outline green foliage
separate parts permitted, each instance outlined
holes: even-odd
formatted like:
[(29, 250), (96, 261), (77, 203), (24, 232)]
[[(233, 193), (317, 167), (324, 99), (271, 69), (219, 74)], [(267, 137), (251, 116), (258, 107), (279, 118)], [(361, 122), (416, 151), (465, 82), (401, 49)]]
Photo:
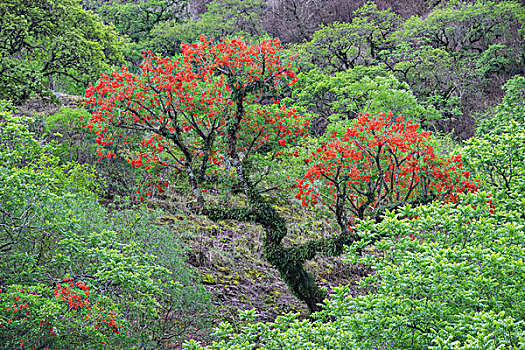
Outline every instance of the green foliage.
[(405, 22), (402, 36), (408, 39), (423, 41), (436, 48), (442, 48), (448, 52), (458, 54), (458, 58), (469, 57), (475, 57), (497, 43), (512, 49), (518, 55), (514, 58), (519, 62), (523, 61), (522, 42), (524, 32), (525, 10), (522, 5), (514, 1), (482, 1), (468, 2), (454, 1), (445, 6), (436, 9), (424, 18), (414, 16)]
[(56, 190), (64, 191), (73, 189), (77, 191), (101, 194), (101, 188), (105, 182), (96, 174), (95, 167), (89, 164), (80, 164), (70, 159), (63, 159), (62, 152), (66, 149), (59, 144), (57, 148), (53, 143), (41, 143), (35, 139), (35, 135), (29, 131), (27, 125), (33, 125), (34, 119), (23, 116), (15, 116), (10, 112), (0, 110), (0, 159), (2, 159), (2, 167), (16, 171), (29, 174), (37, 172), (48, 182), (47, 186)]
[(491, 105), (496, 88), (512, 74), (522, 71), (525, 60), (524, 32), (525, 24), (525, 8), (516, 1), (481, 1), (469, 2), (453, 1), (432, 11), (428, 16), (409, 18), (395, 35), (397, 39), (395, 48), (382, 52), (382, 61), (397, 74), (399, 78), (408, 83), (414, 92), (423, 102), (435, 105), (442, 114), (442, 120), (437, 125), (441, 131), (449, 132), (455, 129), (456, 137), (467, 138), (473, 134), (473, 129), (467, 125), (473, 123), (466, 118), (474, 113), (483, 111), (486, 107)]
[(184, 42), (189, 43), (197, 41), (202, 34), (208, 37), (221, 38), (235, 36), (243, 36), (248, 39), (256, 39), (266, 34), (262, 26), (262, 19), (265, 2), (261, 0), (250, 0), (246, 1), (234, 0), (215, 0), (206, 5), (207, 11), (200, 15), (195, 19), (190, 19), (184, 22), (180, 22), (166, 21), (158, 24), (151, 32), (150, 38), (147, 47), (164, 55), (172, 56), (181, 52), (180, 48), (180, 44)]
[(92, 159), (96, 156), (96, 145), (95, 140), (86, 129), (83, 122), (89, 118), (89, 114), (86, 110), (79, 108), (62, 107), (57, 113), (41, 116), (41, 124), (40, 136), (45, 140), (47, 144), (52, 144), (55, 149), (53, 153), (59, 157), (64, 162), (69, 162), (73, 161), (81, 163), (93, 163)]
[(334, 130), (343, 133), (350, 121), (364, 113), (376, 115), (382, 112), (390, 112), (396, 116), (401, 115), (415, 122), (425, 124), (438, 118), (439, 114), (433, 106), (425, 107), (419, 103), (407, 84), (399, 81), (392, 75), (387, 73), (385, 69), (375, 66), (368, 67), (359, 66), (332, 75), (324, 74), (315, 69), (308, 72), (300, 74), (294, 93), (295, 104), (300, 110), (304, 109), (315, 114), (318, 118), (313, 126), (313, 132), (320, 132), (329, 123), (327, 132), (331, 135)]
[(369, 1), (353, 13), (354, 17), (351, 23), (343, 23), (337, 22), (323, 27), (314, 33), (312, 40), (307, 43), (298, 45), (293, 48), (301, 57), (303, 66), (307, 71), (316, 67), (326, 73), (331, 73), (348, 70), (359, 65), (371, 65), (376, 64), (380, 52), (390, 46), (390, 34), (393, 33), (399, 23), (399, 17), (389, 9), (385, 10), (378, 10), (376, 4)]
[(189, 233), (181, 232), (188, 229), (181, 227), (169, 227), (158, 223), (166, 213), (159, 210), (149, 210), (133, 208), (125, 210), (115, 210), (108, 214), (105, 227), (119, 232), (119, 238), (130, 244), (135, 244), (139, 243), (144, 253), (153, 256), (155, 265), (161, 266), (168, 269), (171, 275), (163, 284), (163, 292), (157, 294), (157, 300), (160, 306), (157, 312), (158, 317), (150, 323), (142, 324), (151, 334), (151, 338), (157, 342), (157, 346), (164, 345), (168, 342), (181, 342), (187, 336), (209, 328), (210, 318), (215, 312), (211, 304), (212, 300), (208, 291), (201, 285), (195, 282), (198, 280), (197, 273), (186, 264), (186, 257), (191, 249), (184, 245), (180, 236)]
[[(468, 119), (473, 113), (480, 112), (492, 103), (494, 95), (502, 81), (508, 79), (509, 75), (522, 72), (525, 59), (524, 41), (525, 8), (515, 1), (481, 1), (469, 2), (453, 1), (436, 8), (426, 16), (414, 16), (403, 23), (391, 10), (379, 11), (375, 4), (367, 3), (354, 13), (355, 17), (348, 23), (334, 23), (315, 32), (311, 41), (291, 48), (290, 53), (300, 54), (303, 73), (315, 69), (327, 74), (345, 71), (361, 65), (378, 65), (391, 72), (402, 82), (407, 83), (422, 106), (431, 106), (441, 115), (435, 120), (427, 124), (444, 133), (454, 132), (456, 138), (466, 139), (473, 134), (472, 121)], [(324, 99), (311, 98), (308, 103), (329, 112)]]
[[(298, 319), (296, 314), (280, 317), (273, 323), (259, 323), (248, 320), (241, 322), (237, 329), (231, 324), (223, 323), (216, 330), (217, 341), (207, 349), (251, 349), (255, 346), (267, 349), (452, 349), (521, 349), (525, 344), (524, 280), (525, 232), (519, 213), (494, 209), (487, 201), (487, 193), (478, 193), (465, 196), (461, 205), (434, 204), (415, 208), (407, 207), (398, 213), (388, 213), (380, 224), (365, 220), (357, 226), (362, 238), (381, 235), (385, 238), (371, 251), (354, 259), (373, 267), (375, 272), (360, 283), (369, 290), (368, 295), (352, 296), (348, 285), (337, 288), (332, 300), (326, 301), (325, 310), (317, 314), (312, 321)], [(187, 343), (185, 349), (202, 349), (197, 343)], [(350, 250), (359, 248), (360, 243)]]
[(491, 191), (495, 194), (495, 198), (505, 207), (520, 210), (525, 204), (525, 160), (524, 152), (525, 138), (525, 105), (524, 101), (525, 89), (525, 78), (518, 76), (508, 81), (504, 87), (506, 94), (501, 104), (496, 107), (494, 115), (491, 119), (482, 121), (477, 130), (477, 137), (467, 141), (467, 146), (464, 150), (465, 160), (473, 176), (481, 180), (486, 189)]
[(484, 77), (488, 77), (492, 74), (501, 72), (510, 71), (515, 67), (515, 57), (512, 48), (508, 48), (506, 45), (500, 44), (490, 44), (488, 48), (480, 55), (476, 62), (478, 74)]
[[(168, 339), (175, 340), (190, 327), (205, 327), (205, 317), (199, 316), (208, 312), (207, 293), (201, 288), (193, 286), (194, 274), (184, 263), (182, 246), (169, 229), (159, 223), (160, 212), (137, 208), (132, 211), (115, 211), (109, 214), (98, 202), (94, 192), (98, 183), (92, 167), (71, 162), (64, 163), (52, 154), (53, 148), (40, 146), (24, 124), (11, 116), (9, 112), (0, 112), (5, 119), (0, 130), (0, 140), (8, 140), (0, 153), (0, 225), (2, 232), (0, 239), (0, 331), (0, 337), (8, 347), (19, 347), (22, 342), (29, 347), (69, 348), (73, 343), (78, 349), (110, 348), (129, 348), (133, 346), (163, 346)], [(188, 313), (179, 313), (178, 309), (185, 309)], [(24, 146), (33, 151), (24, 153)]]
[[(0, 188), (2, 192), (0, 210), (2, 214), (1, 221), (4, 231), (1, 242), (2, 251), (0, 257), (1, 274), (0, 279), (8, 292), (1, 300), (3, 310), (13, 302), (9, 293), (15, 293), (23, 289), (43, 290), (31, 298), (35, 299), (28, 311), (35, 316), (28, 317), (30, 326), (21, 320), (12, 327), (6, 322), (8, 315), (2, 323), (2, 338), (12, 345), (17, 344), (22, 341), (42, 345), (55, 345), (79, 341), (87, 335), (83, 331), (90, 333), (96, 323), (91, 323), (85, 326), (76, 325), (72, 311), (52, 294), (54, 285), (65, 277), (74, 276), (92, 286), (98, 291), (114, 283), (118, 285), (104, 269), (111, 271), (119, 271), (115, 267), (124, 257), (126, 253), (119, 247), (113, 249), (111, 256), (104, 254), (110, 242), (100, 241), (97, 234), (89, 233), (89, 221), (80, 222), (77, 218), (77, 211), (90, 214), (91, 220), (101, 214), (101, 208), (97, 208), (98, 202), (86, 191), (76, 194), (70, 192), (72, 180), (55, 164), (47, 164), (41, 167), (35, 163), (22, 168), (0, 168)], [(119, 302), (115, 290), (100, 293), (104, 300)], [(97, 347), (98, 336), (89, 337), (85, 342), (86, 348)], [(40, 321), (49, 322), (49, 327), (32, 328), (32, 324)], [(49, 329), (55, 329), (58, 337), (46, 340), (46, 336), (52, 335)], [(108, 337), (105, 341), (117, 344), (115, 339)], [(146, 275), (142, 274), (136, 279), (145, 280)], [(81, 313), (76, 315), (82, 320), (86, 313)], [(28, 327), (32, 330), (28, 335), (23, 330)], [(114, 232), (111, 243), (117, 241)], [(84, 178), (78, 182), (88, 185)], [(42, 344), (37, 343), (43, 334)], [(100, 295), (93, 292), (93, 298)], [(61, 322), (64, 317), (69, 322)], [(80, 240), (81, 235), (87, 242)], [(71, 261), (80, 263), (75, 266)], [(132, 255), (133, 250), (128, 249)]]
[(477, 89), (481, 89), (481, 83), (477, 74), (475, 62), (468, 60), (458, 63), (452, 54), (440, 48), (434, 48), (425, 44), (415, 49), (411, 46), (400, 45), (397, 53), (393, 55), (392, 62), (387, 63), (396, 76), (403, 81), (408, 83), (411, 89), (422, 101), (435, 106), (440, 111), (442, 121), (461, 116), (461, 101), (458, 95), (462, 92), (474, 93)]
[[(356, 310), (347, 322), (354, 325), (353, 331), (361, 346), (374, 343), (387, 344), (393, 348), (426, 348), (438, 342), (438, 338), (447, 338), (447, 343), (468, 344), (472, 337), (478, 337), (481, 333), (492, 338), (492, 344), (486, 344), (487, 348), (494, 349), (504, 344), (510, 348), (520, 348), (521, 326), (525, 311), (518, 300), (522, 300), (521, 277), (517, 271), (523, 269), (524, 235), (522, 223), (515, 213), (498, 212), (495, 216), (486, 194), (480, 193), (463, 199), (467, 203), (456, 207), (434, 205), (415, 209), (407, 208), (396, 216), (390, 215), (379, 225), (363, 223), (359, 228), (361, 234), (388, 232), (390, 237), (377, 245), (378, 252), (384, 252), (383, 256), (368, 255), (363, 261), (374, 266), (377, 273), (364, 281), (363, 285), (375, 288), (373, 293), (363, 297), (350, 298), (341, 290), (332, 307), (328, 306), (326, 315), (340, 316), (347, 315), (349, 310)], [(504, 319), (512, 325), (506, 331), (515, 330), (502, 337), (498, 325)], [(487, 328), (482, 321), (486, 317), (493, 322)], [(470, 318), (472, 322), (470, 330), (463, 328)], [(341, 308), (337, 303), (344, 301), (349, 302)]]
[(100, 7), (92, 5), (94, 10), (101, 14), (105, 21), (114, 24), (116, 29), (120, 34), (128, 36), (135, 44), (147, 38), (156, 25), (163, 23), (175, 23), (180, 21), (186, 12), (187, 0), (148, 0), (146, 1), (125, 1), (103, 2)]
[(516, 76), (509, 80), (503, 87), (506, 93), (502, 101), (495, 109), (493, 115), (488, 115), (486, 119), (481, 121), (477, 131), (477, 136), (480, 137), (489, 134), (497, 135), (502, 133), (504, 129), (508, 127), (513, 120), (517, 124), (516, 127), (521, 128), (525, 128), (525, 77), (521, 76)]
[[(106, 198), (111, 198), (115, 196), (131, 196), (143, 179), (136, 170), (131, 167), (125, 159), (128, 149), (122, 147), (116, 154), (115, 158), (110, 167), (108, 159), (99, 159), (97, 152), (99, 148), (94, 135), (84, 126), (90, 115), (84, 108), (73, 108), (64, 106), (58, 112), (51, 114), (36, 114), (33, 121), (28, 121), (31, 130), (35, 131), (35, 136), (48, 148), (52, 148), (52, 153), (56, 161), (62, 166), (69, 166), (66, 164), (80, 164), (84, 167), (91, 168), (96, 175), (100, 189), (99, 194)], [(22, 149), (16, 152), (21, 153)]]
[(181, 42), (168, 42), (164, 40), (165, 31), (161, 28), (170, 28), (177, 25), (185, 19), (187, 19), (187, 10), (188, 0), (161, 0), (113, 1), (109, 2), (104, 0), (83, 0), (86, 7), (99, 14), (105, 22), (114, 25), (119, 34), (130, 39), (130, 43), (125, 48), (124, 53), (127, 61), (139, 64), (141, 59), (140, 51), (144, 50), (163, 51), (168, 48), (174, 48), (176, 51), (170, 51), (170, 54), (176, 53)]
[[(0, 157), (5, 164), (1, 164), (6, 167), (13, 166), (21, 166), (38, 158), (43, 152), (43, 148), (31, 135), (24, 123), (31, 122), (32, 119), (25, 117), (15, 117), (9, 110), (0, 110)], [(6, 105), (8, 109), (10, 105)]]
[(38, 1), (34, 0), (9, 0), (0, 2), (0, 94), (0, 98), (6, 98), (18, 103), (30, 97), (32, 93), (47, 94), (55, 87), (56, 78), (65, 84), (73, 83), (83, 85), (101, 71), (108, 69), (109, 65), (121, 62), (123, 42), (117, 38), (113, 28), (104, 25), (96, 15), (83, 9), (78, 0), (55, 1), (51, 0)]

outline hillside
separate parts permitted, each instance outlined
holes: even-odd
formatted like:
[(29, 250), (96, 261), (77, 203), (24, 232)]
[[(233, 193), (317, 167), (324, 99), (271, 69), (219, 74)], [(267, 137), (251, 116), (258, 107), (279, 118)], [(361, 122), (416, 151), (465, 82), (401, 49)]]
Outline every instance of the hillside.
[(457, 349), (521, 349), (525, 347), (524, 233), (525, 117), (525, 4), (517, 1), (485, 1), (199, 0), (59, 1), (9, 0), (0, 3), (0, 349)]

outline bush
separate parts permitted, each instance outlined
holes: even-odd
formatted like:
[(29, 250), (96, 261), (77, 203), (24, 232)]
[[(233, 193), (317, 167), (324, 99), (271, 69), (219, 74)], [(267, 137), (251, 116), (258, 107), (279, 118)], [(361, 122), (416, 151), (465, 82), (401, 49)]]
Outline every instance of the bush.
[(493, 118), (482, 121), (477, 130), (478, 136), (467, 141), (467, 146), (464, 150), (466, 164), (474, 177), (480, 179), (486, 190), (493, 192), (497, 201), (503, 206), (509, 209), (521, 210), (525, 204), (525, 159), (523, 150), (525, 142), (525, 104), (523, 98), (525, 94), (525, 78), (517, 76), (507, 82), (505, 86), (506, 94), (501, 104), (496, 107)]
[(311, 129), (314, 133), (319, 134), (325, 131), (330, 134), (334, 131), (343, 132), (352, 120), (365, 113), (376, 115), (383, 112), (390, 112), (396, 116), (402, 115), (414, 122), (422, 123), (429, 127), (431, 122), (439, 118), (440, 114), (433, 106), (424, 106), (420, 104), (406, 83), (402, 83), (384, 69), (374, 66), (369, 67), (357, 66), (357, 67), (330, 75), (322, 73), (315, 69), (308, 72), (299, 74), (297, 84), (294, 88), (294, 98), (295, 106), (300, 110), (304, 110), (313, 113), (316, 118)]
[[(7, 146), (0, 151), (0, 225), (3, 231), (0, 241), (0, 337), (8, 347), (67, 348), (129, 348), (133, 346), (163, 346), (193, 327), (203, 327), (205, 318), (200, 316), (208, 312), (207, 295), (202, 287), (194, 287), (193, 273), (184, 263), (182, 246), (166, 226), (160, 225), (158, 219), (161, 213), (139, 208), (129, 211), (108, 213), (97, 201), (97, 195), (90, 191), (96, 188), (96, 177), (91, 167), (71, 162), (64, 164), (52, 154), (53, 148), (41, 146), (23, 124), (8, 113), (3, 111), (5, 119), (0, 138)], [(154, 255), (158, 246), (151, 244), (153, 239), (162, 240), (163, 247), (161, 258)], [(178, 308), (192, 310), (186, 314), (170, 311)], [(24, 145), (31, 145), (26, 152)]]
[(52, 153), (59, 164), (64, 165), (75, 163), (93, 169), (100, 187), (100, 195), (110, 200), (115, 196), (133, 196), (138, 186), (144, 179), (133, 167), (129, 165), (125, 158), (129, 151), (125, 146), (119, 151), (115, 150), (115, 156), (111, 164), (106, 158), (101, 158), (97, 152), (99, 148), (96, 142), (96, 138), (85, 126), (86, 121), (89, 117), (89, 113), (83, 108), (73, 108), (65, 106), (55, 113), (35, 115), (32, 121), (26, 122), (34, 133), (36, 138), (47, 147), (53, 149)]
[[(332, 300), (326, 301), (324, 310), (316, 314), (312, 321), (298, 319), (297, 314), (278, 318), (275, 323), (265, 324), (246, 320), (236, 329), (230, 324), (224, 323), (214, 332), (218, 340), (208, 349), (250, 349), (255, 346), (271, 349), (504, 349), (521, 349), (525, 344), (525, 297), (523, 287), (525, 272), (525, 230), (519, 213), (500, 210), (492, 207), (488, 193), (477, 193), (464, 196), (462, 205), (436, 204), (414, 208), (408, 206), (398, 213), (388, 213), (382, 222), (362, 221), (358, 224), (359, 234), (364, 237), (387, 236), (367, 253), (354, 259), (374, 268), (374, 273), (361, 282), (361, 286), (371, 291), (366, 295), (352, 296), (348, 286), (339, 287)], [(186, 343), (186, 349), (202, 349), (194, 342)], [(355, 246), (350, 249), (355, 252), (359, 247)]]

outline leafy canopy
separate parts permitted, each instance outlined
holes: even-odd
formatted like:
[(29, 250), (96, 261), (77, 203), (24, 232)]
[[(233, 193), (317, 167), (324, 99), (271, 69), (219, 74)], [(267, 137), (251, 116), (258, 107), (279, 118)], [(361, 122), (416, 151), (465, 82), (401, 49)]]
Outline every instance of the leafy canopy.
[(64, 84), (80, 84), (81, 88), (101, 71), (107, 70), (110, 65), (122, 62), (122, 47), (124, 43), (118, 38), (113, 28), (104, 24), (95, 14), (82, 8), (78, 0), (57, 1), (53, 0), (8, 0), (0, 2), (0, 98), (6, 98), (18, 103), (29, 97), (34, 93), (48, 93), (53, 87), (55, 79), (61, 79)]

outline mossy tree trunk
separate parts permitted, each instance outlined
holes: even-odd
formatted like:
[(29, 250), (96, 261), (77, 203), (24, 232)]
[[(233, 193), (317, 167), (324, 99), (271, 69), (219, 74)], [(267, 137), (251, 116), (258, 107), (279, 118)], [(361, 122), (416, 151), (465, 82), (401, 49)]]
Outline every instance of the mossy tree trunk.
[[(283, 240), (288, 233), (286, 220), (262, 197), (259, 191), (250, 179), (249, 169), (239, 155), (238, 138), (238, 130), (245, 112), (244, 105), (246, 90), (240, 89), (234, 97), (236, 104), (236, 112), (229, 121), (226, 132), (228, 155), (235, 170), (243, 192), (248, 200), (245, 208), (207, 208), (205, 211), (212, 220), (234, 220), (246, 222), (255, 222), (261, 225), (264, 229), (263, 247), (265, 259), (278, 270), (283, 280), (297, 297), (306, 304), (311, 312), (319, 311), (326, 295), (316, 284), (314, 276), (304, 269), (305, 262), (314, 258), (318, 254), (337, 256), (343, 254), (345, 245), (350, 245), (363, 239), (356, 231), (348, 228), (348, 219), (345, 214), (344, 201), (337, 202), (334, 209), (334, 213), (341, 230), (339, 236), (308, 241), (304, 244), (292, 247), (284, 247)], [(378, 208), (370, 217), (376, 221), (381, 221), (383, 215), (387, 209), (395, 210), (399, 205)], [(367, 194), (368, 200), (362, 207), (358, 208), (358, 217), (363, 218), (365, 209), (373, 200), (372, 194)], [(422, 197), (406, 203), (416, 205), (429, 202), (432, 198)], [(376, 236), (366, 238), (366, 245), (375, 243), (387, 232)], [(348, 195), (348, 189), (344, 184), (336, 190)]]
[(265, 234), (263, 241), (263, 247), (265, 259), (278, 270), (283, 280), (297, 297), (306, 304), (311, 312), (319, 311), (325, 296), (324, 292), (316, 285), (314, 276), (305, 270), (304, 263), (312, 259), (319, 253), (330, 255), (339, 255), (343, 253), (345, 245), (349, 245), (359, 239), (356, 235), (343, 235), (329, 239), (320, 239), (311, 241), (295, 247), (284, 247), (282, 242), (287, 233), (286, 221), (278, 212), (250, 187), (249, 199), (247, 208), (233, 208), (228, 209), (218, 208), (209, 208), (205, 211), (212, 220), (231, 220), (256, 222), (264, 228)]
[(312, 259), (319, 253), (334, 255), (343, 254), (344, 246), (355, 242), (359, 237), (346, 231), (338, 237), (310, 241), (302, 245), (294, 247), (283, 247), (283, 238), (288, 234), (286, 220), (268, 203), (264, 199), (250, 180), (250, 177), (238, 154), (238, 128), (244, 114), (244, 96), (241, 91), (236, 97), (236, 112), (228, 126), (227, 132), (228, 154), (235, 169), (244, 194), (248, 197), (248, 204), (246, 208), (209, 208), (205, 211), (212, 220), (222, 220), (227, 219), (256, 222), (264, 228), (265, 234), (263, 241), (263, 247), (265, 259), (280, 272), (281, 277), (296, 296), (307, 305), (311, 312), (320, 311), (320, 305), (324, 300), (325, 294), (315, 282), (315, 277), (304, 269), (304, 262)]

